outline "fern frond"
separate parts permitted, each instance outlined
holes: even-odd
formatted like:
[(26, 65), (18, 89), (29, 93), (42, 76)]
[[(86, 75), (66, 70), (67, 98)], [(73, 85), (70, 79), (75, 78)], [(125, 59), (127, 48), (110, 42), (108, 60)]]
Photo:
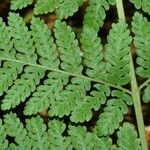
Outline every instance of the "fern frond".
[(96, 29), (94, 30), (98, 32), (100, 27), (104, 26), (103, 25), (104, 20), (106, 16), (105, 11), (109, 9), (109, 5), (107, 1), (105, 0), (100, 0), (102, 1), (96, 0), (90, 0), (89, 3), (89, 5), (86, 10), (86, 13), (84, 17), (84, 23), (83, 21), (84, 27), (86, 27)]
[(56, 120), (51, 120), (50, 122), (49, 120), (48, 127), (49, 127), (48, 132), (50, 145), (50, 149), (55, 150), (72, 150), (72, 147), (70, 138), (66, 137), (62, 135), (65, 130), (66, 126), (63, 122)]
[[(68, 115), (73, 111), (75, 106), (80, 102), (80, 104), (82, 100), (86, 95), (86, 90), (87, 92), (90, 88), (90, 86), (91, 86), (89, 81), (82, 79), (78, 78), (74, 78), (71, 80), (71, 84), (69, 84), (66, 86), (66, 90), (63, 90), (58, 96), (57, 100), (52, 103), (49, 111), (49, 115), (52, 116), (56, 116), (63, 117), (64, 115)], [(73, 121), (77, 122), (77, 120), (75, 120)], [(65, 110), (64, 108), (65, 105)]]
[(130, 44), (132, 39), (131, 38), (129, 35), (130, 33), (128, 29), (127, 28), (127, 24), (122, 20), (120, 20), (117, 24), (113, 24), (108, 37), (108, 43), (106, 46), (106, 69), (107, 73), (106, 80), (114, 84), (120, 85), (124, 85), (130, 82), (130, 74), (129, 55), (130, 49), (128, 45)]
[(136, 131), (134, 128), (134, 126), (128, 123), (124, 123), (122, 127), (120, 127), (118, 133), (117, 131), (118, 138), (117, 143), (119, 146), (119, 150), (142, 150), (141, 146), (140, 145), (140, 140), (137, 136), (137, 132)]
[(107, 102), (107, 107), (104, 108), (104, 112), (101, 114), (97, 123), (97, 125), (95, 129), (99, 137), (100, 136), (105, 136), (113, 133), (115, 129), (116, 129), (120, 126), (119, 125), (123, 120), (123, 115), (127, 113), (128, 111), (127, 104), (130, 105), (133, 103), (132, 98), (128, 95), (120, 91), (115, 90), (113, 91), (112, 92), (112, 97), (115, 97)]
[(72, 1), (68, 0), (44, 0), (44, 3), (43, 0), (38, 0), (35, 6), (35, 10), (34, 8), (35, 14), (44, 14), (50, 12), (56, 11), (57, 16), (59, 19), (66, 18), (73, 15), (78, 9), (78, 7), (82, 5), (83, 1), (84, 0), (76, 0)]
[(60, 7), (61, 2), (63, 2), (63, 0), (38, 0), (35, 5), (35, 6), (34, 10), (35, 14), (45, 14), (49, 12), (52, 12), (56, 9)]
[[(31, 33), (29, 32), (22, 19), (19, 15), (11, 13), (10, 12), (9, 19), (9, 23), (11, 31), (11, 36), (12, 34), (15, 49), (17, 53), (16, 56), (18, 60), (25, 61), (35, 63), (36, 61), (36, 54), (34, 53), (35, 51), (33, 47), (33, 42), (31, 38)], [(39, 81), (42, 76), (42, 70), (40, 76), (38, 69), (39, 68), (29, 67), (31, 69), (27, 69), (25, 70), (26, 74), (22, 76), (24, 78), (17, 80), (16, 80), (15, 84), (7, 93), (7, 95), (4, 100), (2, 105), (2, 109), (4, 110), (9, 109), (12, 107), (13, 108), (17, 105), (22, 101), (24, 101), (26, 97), (30, 95), (31, 91), (33, 92), (35, 88), (35, 85), (38, 84)], [(6, 81), (5, 81), (3, 77), (3, 81), (4, 81), (7, 82), (9, 81), (9, 85), (12, 84), (13, 78), (16, 79), (17, 73), (17, 68), (15, 67), (21, 66), (20, 69), (21, 70), (22, 65), (15, 64), (15, 66), (13, 62), (12, 68), (11, 67), (11, 63), (10, 66), (8, 67), (12, 69), (14, 76), (13, 74), (13, 77), (9, 68), (9, 71), (11, 73), (7, 74), (6, 69), (4, 70), (6, 75), (7, 75), (11, 78), (8, 80), (6, 77)], [(3, 91), (7, 89), (4, 86)], [(28, 77), (28, 82), (26, 82), (27, 80)], [(35, 78), (36, 76), (37, 78), (37, 79)], [(20, 91), (20, 93), (17, 92)], [(28, 76), (27, 74), (28, 71)], [(29, 89), (30, 86), (30, 91)], [(21, 90), (22, 88), (22, 92)]]
[(144, 103), (146, 103), (150, 102), (150, 85), (148, 84), (146, 88), (144, 90), (143, 99)]
[[(89, 121), (91, 119), (92, 115), (92, 109), (97, 110), (100, 108), (101, 104), (104, 104), (106, 101), (106, 96), (109, 96), (110, 91), (108, 87), (103, 85), (97, 84), (94, 86), (96, 89), (96, 90), (91, 92), (89, 96), (85, 93), (90, 90), (90, 82), (87, 81), (79, 78), (73, 78), (72, 80), (72, 84), (70, 84), (66, 86), (66, 90), (63, 90), (60, 94), (57, 100), (52, 103), (49, 111), (49, 115), (52, 116), (57, 116), (62, 117), (65, 115), (69, 115), (71, 112), (71, 118), (70, 116), (71, 121), (76, 122), (76, 123), (79, 122)], [(65, 105), (65, 110), (64, 108)]]
[(19, 118), (17, 118), (16, 114), (10, 113), (6, 115), (5, 114), (4, 122), (5, 122), (4, 126), (6, 131), (6, 134), (10, 136), (15, 138), (15, 143), (19, 145), (19, 146), (24, 145), (28, 144), (27, 143), (26, 139), (27, 137), (27, 132), (23, 125), (20, 121)]
[(133, 4), (134, 2), (134, 4), (137, 9), (141, 9), (141, 7), (143, 11), (149, 13), (150, 15), (150, 1), (144, 0), (130, 0)]
[(3, 23), (2, 18), (0, 18), (0, 55), (1, 57), (10, 58), (14, 58), (15, 54), (15, 50), (13, 48), (13, 43), (11, 39), (12, 37), (11, 33), (10, 28), (6, 26), (4, 22)]
[(92, 99), (93, 103), (93, 108), (96, 112), (100, 107), (100, 106), (106, 102), (106, 97), (110, 96), (111, 92), (109, 87), (106, 85), (99, 84), (95, 84), (93, 87), (97, 90), (92, 91), (90, 94), (90, 95), (93, 100)]
[(67, 26), (67, 24), (58, 20), (55, 24), (55, 32), (56, 42), (58, 47), (59, 55), (60, 53), (60, 58), (62, 62), (60, 65), (61, 69), (62, 69), (68, 72), (79, 74), (81, 74), (82, 69), (81, 62), (80, 49), (78, 45), (78, 41), (75, 39), (75, 35), (73, 31), (72, 31), (70, 26)]
[(0, 87), (0, 96), (6, 91), (7, 91), (8, 88), (11, 84), (12, 86), (13, 81), (17, 78), (17, 74), (20, 74), (22, 71), (22, 64), (15, 64), (17, 63), (6, 61), (8, 62), (4, 62), (3, 67), (4, 68), (0, 68), (0, 84), (1, 82)]
[(31, 147), (30, 142), (28, 136), (27, 139), (26, 137), (21, 145), (17, 145), (13, 143), (10, 143), (9, 146), (8, 150), (31, 150)]
[(68, 131), (72, 142), (73, 148), (77, 150), (109, 150), (111, 147), (112, 143), (111, 139), (106, 137), (107, 138), (99, 138), (96, 134), (87, 132), (86, 128), (85, 127), (77, 126), (79, 127), (69, 126), (69, 131)]
[(71, 16), (76, 12), (77, 12), (78, 9), (82, 4), (84, 0), (76, 0), (72, 1), (68, 0), (64, 0), (63, 3), (62, 2), (60, 6), (57, 10), (56, 8), (56, 12), (58, 16), (58, 18), (62, 19), (63, 18), (69, 18), (67, 17)]
[(56, 44), (55, 46), (54, 41), (51, 35), (51, 31), (48, 28), (44, 23), (44, 21), (43, 21), (38, 18), (33, 18), (31, 22), (32, 25), (31, 26), (33, 39), (35, 43), (36, 50), (40, 57), (39, 59), (39, 63), (44, 66), (52, 68), (58, 68), (59, 64), (58, 53), (56, 50)]
[(8, 140), (6, 138), (6, 134), (4, 126), (2, 123), (2, 121), (0, 118), (0, 148), (3, 150), (7, 150), (8, 146)]
[(25, 25), (25, 23), (24, 23), (22, 18), (18, 15), (20, 14), (10, 13), (8, 19), (9, 19), (8, 23), (10, 27), (11, 32), (13, 39), (14, 46), (17, 52), (16, 57), (17, 59), (22, 61), (25, 62), (35, 64), (36, 62), (37, 57), (35, 53), (35, 49), (33, 45), (33, 41), (31, 37), (31, 33)]
[(86, 96), (77, 103), (76, 104), (73, 109), (71, 115), (70, 119), (72, 120), (70, 121), (76, 122), (80, 122), (89, 121), (92, 117), (92, 109), (96, 110), (97, 111), (100, 107), (102, 103), (103, 105), (106, 101), (106, 96), (109, 96), (110, 92), (109, 87), (103, 85), (97, 84), (93, 86), (97, 89), (96, 90), (91, 92), (90, 95), (91, 96)]
[(6, 110), (11, 108), (15, 108), (16, 106), (22, 102), (24, 102), (27, 97), (31, 94), (31, 92), (35, 91), (37, 83), (38, 85), (40, 81), (40, 80), (44, 75), (44, 70), (40, 69), (36, 67), (35, 67), (30, 66), (26, 67), (24, 71), (26, 73), (22, 74), (21, 79), (17, 79), (14, 83), (14, 85), (7, 91), (7, 95), (4, 98), (1, 106), (2, 110)]
[(104, 72), (105, 66), (103, 60), (103, 51), (102, 53), (103, 48), (101, 44), (99, 43), (101, 42), (99, 38), (97, 36), (97, 32), (92, 28), (86, 28), (86, 26), (83, 30), (81, 41), (82, 45), (83, 55), (83, 59), (84, 63), (88, 68), (86, 70), (86, 74), (90, 77), (98, 79), (102, 78)]
[[(21, 73), (22, 69), (22, 65), (14, 63), (15, 62), (5, 61), (1, 67), (0, 70), (0, 95), (2, 95), (7, 90), (10, 85), (12, 85), (13, 81), (17, 78), (17, 74)], [(10, 30), (10, 28), (5, 26), (5, 24), (0, 17), (0, 55), (1, 57), (10, 58), (14, 59), (15, 57), (15, 50), (13, 48), (13, 43), (11, 39), (12, 37)]]
[(132, 25), (132, 31), (133, 31), (135, 35), (134, 39), (134, 43), (136, 48), (136, 53), (138, 56), (136, 61), (139, 66), (136, 71), (139, 76), (146, 78), (150, 78), (150, 42), (149, 44), (150, 38), (150, 22), (146, 21), (148, 20), (140, 14), (136, 12), (133, 18)]
[(63, 86), (67, 84), (68, 82), (68, 76), (64, 74), (59, 74), (55, 72), (52, 72), (48, 74), (48, 79), (44, 81), (44, 85), (41, 85), (37, 87), (37, 91), (33, 93), (33, 95), (26, 104), (26, 106), (24, 110), (24, 114), (26, 115), (30, 115), (35, 114), (39, 112), (41, 112), (49, 107), (58, 96), (60, 92), (63, 88)]
[(41, 150), (49, 150), (49, 146), (48, 135), (46, 131), (46, 126), (43, 121), (39, 116), (35, 117), (30, 118), (32, 119), (27, 119), (26, 122), (26, 130), (27, 128), (29, 139), (30, 137), (30, 142), (32, 149)]
[(108, 4), (114, 5), (116, 2), (116, 0), (106, 0), (110, 3)]
[(11, 9), (14, 10), (21, 9), (25, 7), (33, 2), (33, 0), (11, 0)]

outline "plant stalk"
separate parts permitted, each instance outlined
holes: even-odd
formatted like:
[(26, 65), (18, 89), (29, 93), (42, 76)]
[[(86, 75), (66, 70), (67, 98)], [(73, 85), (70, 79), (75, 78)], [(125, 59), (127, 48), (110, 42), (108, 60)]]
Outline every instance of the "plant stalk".
[(119, 19), (124, 19), (125, 21), (125, 15), (124, 11), (123, 4), (122, 0), (116, 0), (117, 11)]
[(142, 149), (144, 150), (148, 150), (148, 147), (146, 139), (145, 130), (144, 124), (142, 111), (141, 108), (140, 93), (140, 91), (138, 87), (135, 74), (133, 61), (131, 53), (130, 54), (130, 63), (131, 75), (131, 79), (132, 93), (132, 97), (134, 102), (134, 106), (136, 117), (138, 129), (141, 142)]
[[(132, 96), (133, 99), (135, 112), (137, 123), (139, 135), (140, 136), (141, 146), (143, 150), (148, 150), (148, 147), (146, 139), (144, 123), (143, 119), (141, 103), (140, 96), (140, 92), (139, 88), (137, 84), (137, 81), (135, 73), (133, 60), (131, 52), (130, 53), (130, 68), (131, 80)], [(125, 16), (123, 7), (123, 3), (122, 0), (116, 0), (117, 11), (118, 13), (119, 19), (124, 19), (125, 21)]]

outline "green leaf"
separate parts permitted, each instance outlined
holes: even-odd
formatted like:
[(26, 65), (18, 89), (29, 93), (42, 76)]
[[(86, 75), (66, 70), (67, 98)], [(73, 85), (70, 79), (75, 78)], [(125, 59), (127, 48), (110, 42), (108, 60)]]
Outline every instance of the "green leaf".
[(112, 92), (112, 96), (115, 97), (111, 99), (107, 102), (107, 106), (104, 108), (104, 112), (100, 115), (98, 122), (97, 120), (97, 125), (95, 129), (96, 132), (98, 136), (106, 136), (114, 133), (114, 132), (119, 126), (119, 125), (123, 120), (123, 115), (127, 113), (128, 112), (128, 108), (126, 104), (130, 105), (134, 102), (132, 102), (132, 98), (128, 95), (120, 91), (115, 90), (115, 91)]
[(14, 10), (21, 9), (25, 7), (33, 2), (33, 0), (11, 0), (11, 9)]
[(149, 33), (150, 35), (150, 22), (146, 21), (148, 20), (140, 14), (139, 13), (135, 13), (133, 18), (132, 25), (132, 30), (134, 33), (135, 34), (134, 39), (134, 43), (136, 48), (136, 52), (138, 56), (136, 61), (139, 66), (138, 66), (136, 71), (138, 75), (145, 78), (149, 78), (150, 76), (150, 44), (149, 42), (150, 38)]
[(124, 123), (123, 126), (124, 127), (120, 127), (118, 133), (117, 131), (118, 138), (117, 143), (119, 146), (119, 150), (142, 150), (141, 146), (140, 145), (140, 140), (137, 136), (137, 133), (135, 129), (134, 130), (134, 126), (128, 123)]
[(75, 39), (75, 35), (73, 31), (72, 31), (70, 26), (66, 26), (68, 25), (64, 22), (60, 22), (62, 21), (57, 20), (55, 24), (55, 33), (56, 41), (58, 48), (58, 50), (60, 54), (60, 58), (62, 62), (60, 65), (61, 69), (62, 69), (71, 73), (81, 74), (82, 69), (81, 62), (80, 49), (78, 45), (78, 41)]
[(5, 92), (7, 91), (8, 87), (12, 85), (14, 80), (18, 77), (16, 76), (21, 73), (23, 68), (21, 67), (23, 67), (22, 64), (18, 64), (10, 61), (6, 61), (3, 65), (2, 69), (1, 67), (0, 70), (0, 84), (1, 82), (0, 87), (0, 96)]
[(146, 103), (150, 102), (150, 85), (146, 85), (148, 86), (144, 89), (143, 99), (144, 103)]
[(37, 2), (36, 2), (34, 10), (35, 14), (45, 14), (49, 12), (52, 12), (56, 9), (60, 7), (60, 4), (64, 1), (62, 0), (37, 0)]
[(30, 115), (35, 114), (39, 112), (41, 112), (48, 108), (49, 108), (50, 104), (51, 106), (53, 102), (58, 96), (60, 91), (62, 91), (64, 85), (66, 85), (68, 81), (68, 76), (64, 74), (59, 74), (55, 72), (52, 72), (48, 74), (48, 79), (44, 81), (44, 84), (37, 87), (37, 91), (34, 92), (33, 95), (26, 104), (26, 106), (24, 110), (24, 114), (26, 115)]
[(116, 2), (116, 0), (108, 0), (109, 4), (114, 5)]
[(41, 79), (44, 75), (44, 70), (40, 69), (36, 67), (35, 67), (30, 66), (26, 67), (24, 71), (26, 73), (22, 74), (21, 79), (17, 79), (14, 83), (14, 85), (7, 91), (7, 95), (4, 98), (1, 106), (2, 110), (7, 110), (11, 108), (14, 108), (22, 102), (24, 102), (27, 97), (31, 94), (31, 92), (35, 91), (36, 87), (36, 85), (38, 85), (40, 81), (40, 77)]
[(16, 114), (10, 113), (6, 115), (5, 114), (4, 122), (5, 122), (4, 126), (6, 131), (6, 134), (10, 136), (15, 138), (15, 143), (20, 147), (24, 147), (25, 145), (26, 149), (28, 147), (31, 147), (27, 145), (29, 144), (27, 138), (28, 140), (27, 132), (22, 123), (21, 123), (19, 118), (17, 118)]
[(91, 94), (90, 96), (86, 96), (82, 99), (84, 100), (79, 101), (73, 109), (72, 113), (71, 114), (71, 118), (70, 116), (71, 121), (76, 122), (80, 122), (89, 121), (92, 117), (93, 113), (92, 115), (92, 109), (97, 110), (100, 108), (101, 104), (104, 104), (106, 101), (106, 95), (109, 96), (109, 88), (107, 86), (99, 85), (101, 84), (96, 84), (95, 86), (96, 90), (91, 92), (90, 94)]
[(110, 138), (106, 137), (101, 138), (97, 137), (97, 135), (96, 134), (87, 132), (85, 127), (77, 126), (79, 127), (69, 126), (69, 131), (68, 131), (72, 142), (73, 148), (77, 150), (106, 150), (110, 149), (110, 148), (112, 144), (112, 142)]
[[(56, 98), (57, 99), (53, 102), (52, 103), (49, 111), (49, 115), (52, 116), (56, 116), (63, 117), (64, 115), (68, 115), (74, 110), (75, 106), (79, 103), (81, 103), (82, 99), (85, 97), (86, 93), (90, 88), (90, 82), (86, 80), (78, 78), (72, 78), (71, 82), (72, 83), (67, 85), (65, 90), (62, 90), (62, 92), (60, 92)], [(78, 121), (74, 120), (72, 120), (76, 122)], [(65, 105), (65, 110), (64, 108)]]
[(0, 57), (10, 58), (14, 58), (15, 56), (15, 50), (13, 48), (13, 43), (11, 39), (12, 37), (11, 33), (10, 28), (6, 26), (4, 22), (3, 23), (2, 18), (0, 18)]
[(0, 148), (3, 150), (7, 150), (8, 146), (8, 140), (6, 138), (6, 134), (4, 126), (2, 123), (2, 121), (0, 118)]
[(28, 144), (31, 144), (32, 149), (41, 150), (49, 150), (49, 146), (48, 135), (46, 131), (46, 126), (43, 121), (39, 116), (35, 117), (30, 118), (32, 119), (27, 119), (26, 122), (26, 128), (28, 132), (28, 137), (29, 135), (30, 143)]
[(8, 19), (9, 20), (8, 23), (10, 27), (12, 38), (13, 36), (13, 40), (14, 46), (17, 52), (16, 57), (18, 60), (29, 63), (34, 63), (35, 65), (37, 57), (35, 53), (35, 49), (33, 45), (33, 41), (31, 37), (31, 33), (25, 25), (25, 23), (23, 21), (22, 17), (19, 16), (19, 14), (11, 13), (10, 12)]
[[(8, 87), (13, 84), (13, 81), (17, 78), (17, 74), (20, 74), (22, 70), (22, 66), (23, 65), (19, 64), (9, 61), (5, 61), (1, 67), (0, 70), (0, 97), (6, 90), (7, 92)], [(13, 47), (13, 43), (11, 39), (12, 37), (12, 35), (9, 27), (6, 27), (5, 23), (3, 22), (1, 18), (0, 19), (0, 61), (3, 56), (6, 59), (14, 59), (15, 57), (15, 51)]]
[(64, 0), (60, 5), (60, 6), (57, 10), (56, 8), (56, 12), (58, 16), (58, 18), (62, 19), (63, 18), (68, 18), (68, 17), (73, 15), (74, 13), (78, 11), (78, 8), (82, 5), (83, 1), (84, 0), (76, 0), (72, 1), (68, 0)]
[(130, 74), (129, 55), (130, 49), (128, 45), (131, 43), (131, 38), (129, 35), (130, 33), (128, 29), (127, 28), (127, 24), (122, 20), (120, 20), (117, 24), (113, 24), (109, 34), (108, 37), (108, 43), (106, 46), (106, 73), (106, 80), (114, 84), (120, 85), (124, 85), (130, 82)]
[(39, 63), (44, 66), (49, 67), (54, 69), (58, 68), (60, 62), (59, 61), (58, 57), (58, 53), (56, 49), (56, 45), (54, 43), (53, 36), (52, 38), (51, 32), (48, 28), (44, 23), (44, 21), (39, 19), (40, 18), (33, 18), (31, 22), (32, 25), (31, 26), (33, 39), (35, 43), (36, 50), (40, 57), (39, 59)]
[(50, 149), (55, 150), (72, 150), (72, 147), (70, 138), (66, 137), (62, 135), (65, 130), (66, 126), (63, 122), (56, 120), (50, 120), (48, 124), (49, 129), (48, 130), (49, 139), (50, 143)]
[(97, 36), (97, 32), (92, 28), (88, 28), (84, 27), (81, 39), (83, 54), (83, 59), (84, 63), (87, 67), (86, 72), (86, 74), (90, 77), (98, 79), (102, 78), (102, 77), (104, 74), (105, 65), (103, 61), (104, 56), (103, 55), (103, 51), (102, 53), (103, 48), (101, 44), (99, 43), (101, 42), (99, 38)]
[(9, 143), (9, 147), (8, 150), (31, 150), (31, 146), (30, 143), (29, 138), (27, 135), (26, 137), (20, 145), (13, 143)]
[(56, 13), (59, 19), (65, 18), (69, 18), (68, 17), (73, 15), (78, 9), (78, 7), (82, 5), (83, 1), (84, 0), (76, 0), (72, 1), (68, 0), (43, 0), (45, 1), (41, 0), (37, 0), (37, 3), (36, 3), (34, 11), (35, 11), (35, 14), (45, 14), (43, 13), (47, 14), (45, 13), (56, 11)]
[(93, 29), (97, 32), (99, 31), (99, 28), (103, 26), (104, 20), (106, 16), (105, 11), (109, 9), (109, 5), (107, 1), (105, 0), (100, 0), (102, 1), (96, 0), (90, 0), (89, 2), (89, 6), (87, 7), (86, 12), (84, 18), (84, 27), (92, 28)]
[(144, 0), (130, 0), (133, 4), (134, 2), (134, 4), (137, 9), (141, 9), (141, 7), (143, 11), (149, 13), (150, 15), (150, 1)]

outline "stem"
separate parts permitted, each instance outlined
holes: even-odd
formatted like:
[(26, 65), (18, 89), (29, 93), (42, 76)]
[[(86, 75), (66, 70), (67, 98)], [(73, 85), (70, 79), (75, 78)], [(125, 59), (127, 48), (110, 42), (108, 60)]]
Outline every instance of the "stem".
[(136, 78), (135, 74), (133, 61), (131, 53), (130, 54), (130, 63), (131, 75), (131, 79), (132, 93), (132, 97), (134, 102), (134, 106), (136, 117), (137, 123), (139, 134), (141, 141), (141, 145), (143, 150), (148, 150), (148, 148), (146, 140), (145, 130), (143, 118), (141, 107), (140, 92), (139, 88), (138, 87)]
[(52, 71), (57, 72), (71, 76), (77, 77), (91, 81), (107, 85), (108, 86), (115, 88), (129, 94), (130, 95), (132, 94), (129, 90), (117, 85), (112, 84), (106, 81), (98, 79), (96, 79), (82, 75), (76, 74), (69, 72), (64, 71), (59, 69), (56, 69), (40, 65), (41, 64), (34, 64), (26, 62), (20, 61), (21, 60), (12, 59), (1, 57), (0, 56), (0, 60), (5, 60), (13, 62), (18, 63), (25, 65), (33, 66), (34, 67), (38, 67), (45, 70), (49, 70)]
[(145, 81), (142, 85), (139, 86), (139, 91), (145, 87), (146, 85), (150, 83), (150, 77), (149, 79)]
[[(137, 122), (138, 129), (141, 142), (141, 146), (143, 150), (148, 150), (148, 148), (146, 140), (145, 130), (143, 118), (141, 107), (140, 95), (140, 91), (138, 87), (135, 73), (134, 69), (134, 65), (132, 55), (130, 51), (130, 69), (131, 79), (132, 95), (133, 100), (134, 104), (135, 113)], [(116, 0), (117, 11), (118, 13), (119, 19), (123, 19), (125, 20), (124, 10), (123, 8), (123, 4), (122, 0)]]
[(123, 9), (123, 4), (122, 0), (116, 0), (117, 11), (118, 13), (119, 19), (125, 19), (124, 8)]

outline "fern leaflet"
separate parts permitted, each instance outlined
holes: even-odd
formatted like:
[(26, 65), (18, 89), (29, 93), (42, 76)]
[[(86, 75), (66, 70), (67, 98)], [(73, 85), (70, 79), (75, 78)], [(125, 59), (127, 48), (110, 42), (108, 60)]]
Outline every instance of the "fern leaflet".
[(132, 27), (133, 25), (132, 30), (135, 34), (134, 41), (135, 46), (137, 49), (137, 54), (138, 56), (136, 61), (139, 66), (137, 69), (137, 74), (142, 77), (146, 78), (150, 78), (150, 53), (149, 49), (150, 45), (149, 43), (150, 37), (149, 38), (150, 30), (150, 24), (145, 17), (144, 18), (141, 14), (137, 13), (136, 12), (133, 18)]
[(11, 9), (15, 10), (24, 8), (25, 7), (33, 2), (33, 0), (18, 0), (20, 1), (16, 0), (11, 0)]
[(128, 123), (124, 123), (123, 126), (124, 127), (120, 127), (118, 132), (117, 133), (119, 139), (118, 139), (117, 143), (119, 146), (119, 148), (117, 149), (122, 150), (130, 150), (128, 149), (132, 150), (130, 149), (137, 150), (142, 150), (140, 145), (140, 141), (138, 137), (137, 139), (137, 134), (132, 125)]

